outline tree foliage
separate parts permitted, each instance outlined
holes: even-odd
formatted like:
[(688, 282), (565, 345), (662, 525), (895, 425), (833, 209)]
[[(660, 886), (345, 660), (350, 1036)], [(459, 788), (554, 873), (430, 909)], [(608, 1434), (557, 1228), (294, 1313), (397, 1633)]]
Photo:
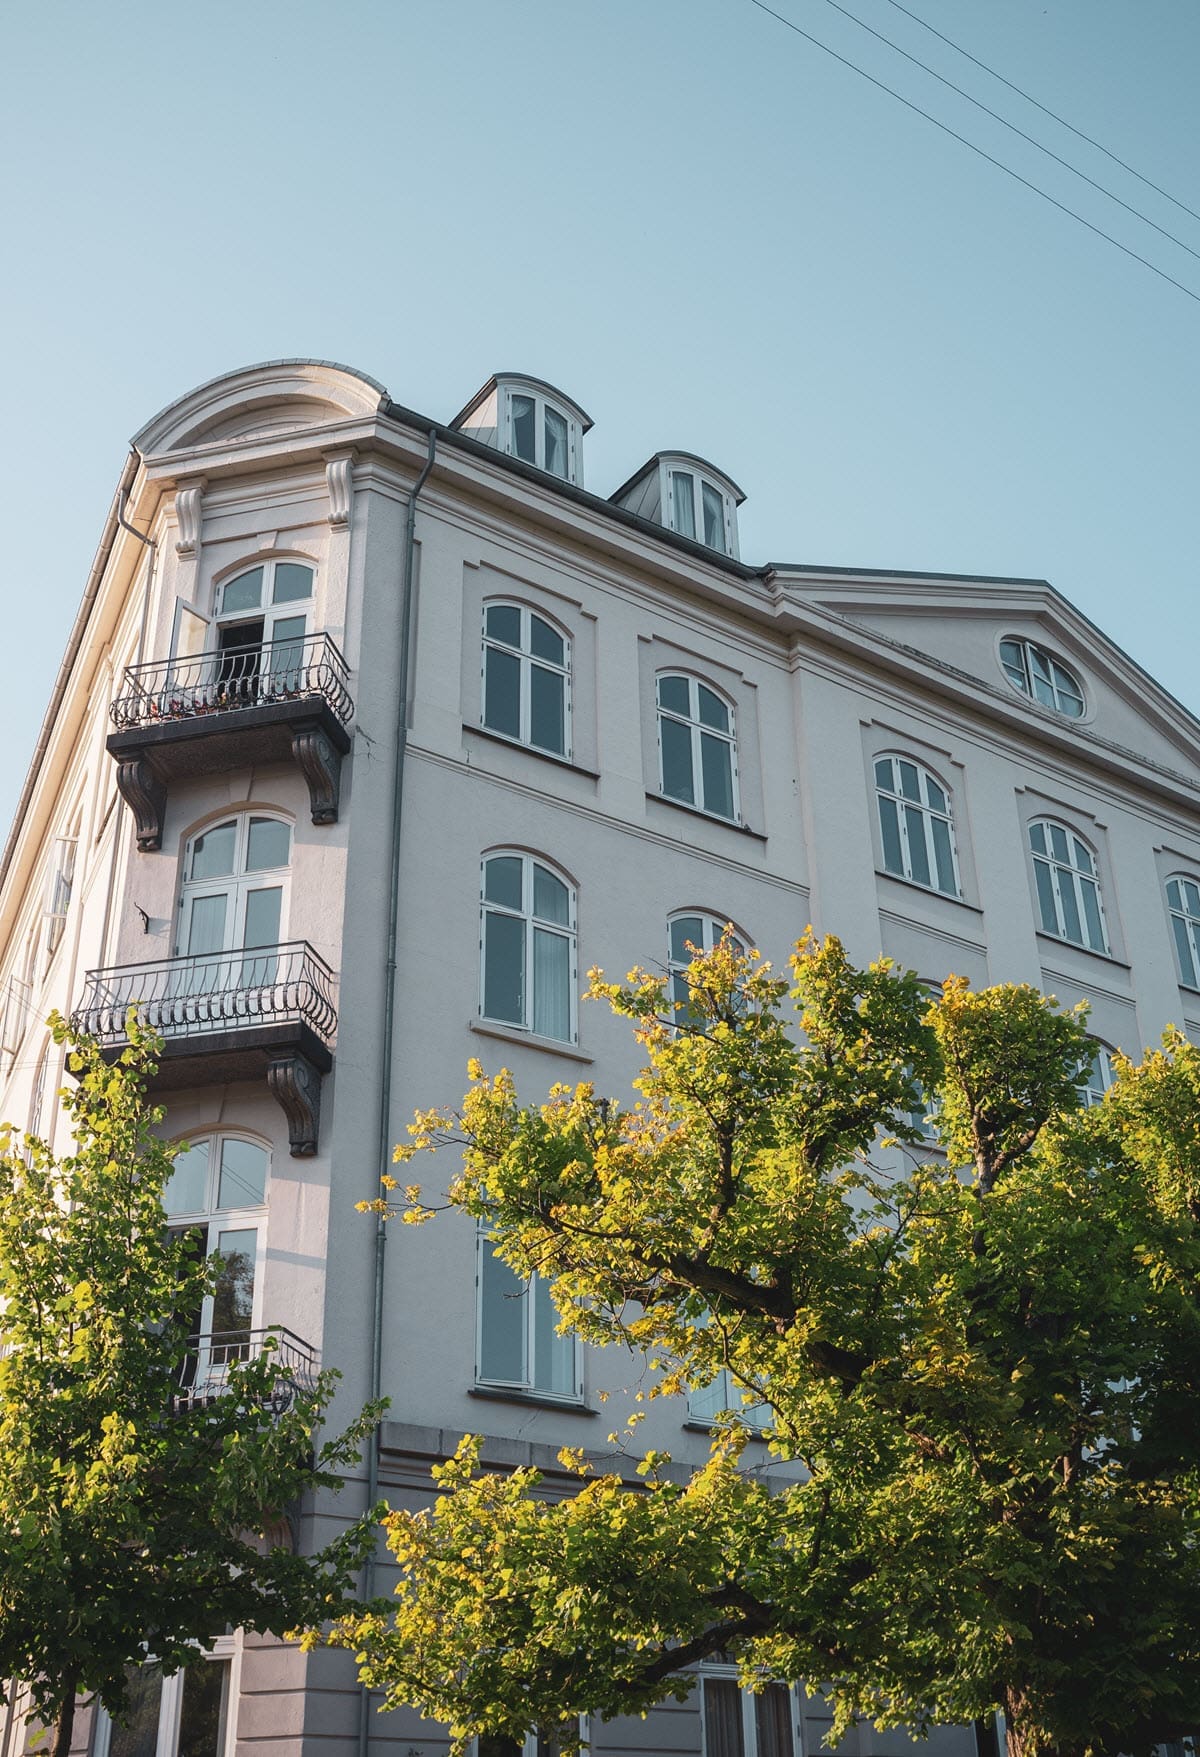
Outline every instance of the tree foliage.
[[(974, 991), (952, 977), (938, 999), (885, 962), (857, 971), (834, 940), (802, 942), (792, 963), (799, 1032), (783, 1013), (787, 986), (728, 939), (689, 968), (690, 1002), (677, 1018), (661, 979), (635, 970), (623, 986), (592, 977), (592, 991), (633, 1023), (649, 1060), (631, 1107), (618, 1109), (585, 1084), (522, 1107), (506, 1072), (489, 1079), (476, 1064), (461, 1112), (420, 1114), (398, 1159), (454, 1143), (449, 1203), (481, 1221), (514, 1271), (550, 1277), (562, 1322), (595, 1343), (628, 1343), (645, 1356), (659, 1396), (710, 1383), (720, 1370), (771, 1414), (772, 1486), (742, 1468), (745, 1431), (735, 1411), (716, 1429), (709, 1463), (683, 1482), (651, 1451), (640, 1491), (564, 1452), (579, 1491), (552, 1499), (531, 1471), (481, 1475), (472, 1440), (439, 1472), (432, 1509), (389, 1514), (386, 1535), (403, 1570), (392, 1610), (352, 1614), (334, 1630), (389, 1706), (408, 1702), (449, 1723), (456, 1739), (556, 1725), (570, 1739), (575, 1714), (634, 1712), (690, 1687), (683, 1667), (721, 1649), (736, 1653), (745, 1683), (804, 1678), (829, 1694), (840, 1732), (858, 1715), (917, 1728), (1005, 1711), (1011, 1752), (1139, 1752), (1200, 1723), (1200, 1052), (1176, 1032), (1138, 1068), (1122, 1061), (1104, 1105), (1084, 1110), (1076, 1087), (1091, 1053), (1082, 1018), (1025, 986)], [(384, 1206), (420, 1223), (433, 1214), (416, 1185)], [(920, 1120), (928, 1105), (938, 1149)]]
[(272, 1352), (228, 1366), (219, 1395), (177, 1397), (195, 1313), (216, 1284), (220, 1259), (198, 1257), (192, 1240), (168, 1233), (161, 1195), (173, 1167), (173, 1150), (154, 1132), (162, 1114), (148, 1107), (143, 1092), (157, 1046), (130, 1019), (130, 1046), (112, 1068), (87, 1041), (74, 1041), (69, 1057), (74, 1087), (63, 1095), (75, 1143), (72, 1154), (55, 1160), (41, 1140), (0, 1130), (0, 1678), (26, 1680), (38, 1718), (57, 1727), (55, 1751), (68, 1749), (76, 1693), (94, 1693), (118, 1717), (126, 1702), (126, 1670), (151, 1653), (166, 1673), (177, 1671), (230, 1625), (278, 1633), (331, 1616), (352, 1601), (355, 1575), (373, 1535), (370, 1518), (360, 1519), (315, 1556), (302, 1556), (277, 1539), (290, 1507), (308, 1490), (336, 1487), (378, 1412), (370, 1410), (313, 1452), (313, 1434), (325, 1418), (337, 1375), (328, 1372), (280, 1397), (281, 1365)]

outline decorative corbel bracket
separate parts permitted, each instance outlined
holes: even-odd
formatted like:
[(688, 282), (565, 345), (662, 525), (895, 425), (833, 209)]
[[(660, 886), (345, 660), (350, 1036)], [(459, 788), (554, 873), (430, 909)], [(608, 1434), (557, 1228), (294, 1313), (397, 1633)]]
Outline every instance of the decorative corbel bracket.
[(294, 758), (303, 774), (309, 788), (311, 820), (315, 826), (337, 822), (339, 804), (342, 755), (325, 732), (314, 726), (300, 726), (292, 732), (292, 750)]
[(320, 1119), (321, 1074), (309, 1059), (297, 1050), (273, 1056), (268, 1064), (266, 1077), (269, 1090), (284, 1111), (288, 1125), (290, 1152), (292, 1157), (307, 1157), (316, 1154)]
[(353, 495), (353, 469), (354, 453), (330, 455), (326, 463), (326, 476), (329, 501), (328, 522), (335, 527), (349, 527)]
[(178, 531), (176, 550), (180, 556), (193, 556), (199, 546), (205, 479), (199, 478), (178, 486), (175, 495), (175, 509)]
[(117, 768), (117, 784), (119, 793), (134, 814), (138, 849), (144, 852), (158, 851), (161, 846), (166, 798), (166, 787), (141, 753), (119, 757)]

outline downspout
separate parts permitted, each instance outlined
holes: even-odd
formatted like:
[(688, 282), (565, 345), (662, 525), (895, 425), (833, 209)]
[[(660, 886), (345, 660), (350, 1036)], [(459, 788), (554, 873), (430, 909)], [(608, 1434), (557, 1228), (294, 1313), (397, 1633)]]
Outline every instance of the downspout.
[[(394, 766), (391, 823), (389, 908), (381, 1046), (382, 1063), (376, 1158), (382, 1175), (391, 1167), (392, 1050), (394, 1037), (403, 788), (408, 732), (416, 502), (434, 466), (437, 434), (430, 430), (426, 461), (412, 488), (408, 502), (403, 555), (399, 681), (394, 742)], [(381, 1214), (376, 1219), (374, 1258), (374, 1288), (370, 1386), (370, 1398), (377, 1401), (381, 1396), (386, 1235), (386, 1221)], [(379, 1431), (374, 1432), (369, 1443), (367, 1505), (373, 1506), (379, 1494)], [(369, 1745), (370, 1690), (361, 1686), (358, 1737), (358, 1757), (367, 1757)], [(363, 1576), (364, 1598), (369, 1600), (374, 1591), (375, 1559), (373, 1550), (367, 1556)]]

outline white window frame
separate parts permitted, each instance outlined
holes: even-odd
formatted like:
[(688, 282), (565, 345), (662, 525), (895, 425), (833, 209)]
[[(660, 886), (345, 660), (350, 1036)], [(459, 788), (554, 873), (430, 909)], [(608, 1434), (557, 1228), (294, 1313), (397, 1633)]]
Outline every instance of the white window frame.
[[(291, 856), (294, 851), (294, 824), (285, 814), (264, 809), (236, 812), (221, 817), (195, 831), (185, 844), (177, 914), (176, 958), (192, 956), (187, 949), (193, 908), (200, 899), (222, 895), (226, 901), (222, 951), (241, 951), (249, 893), (258, 890), (281, 890), (279, 938), (276, 944), (286, 944), (290, 897)], [(236, 826), (233, 872), (205, 879), (188, 878), (195, 841), (233, 822)], [(286, 866), (246, 871), (250, 824), (253, 819), (282, 823), (289, 831), (289, 860)], [(216, 956), (216, 952), (195, 956)]]
[[(305, 635), (311, 632), (311, 613), (317, 586), (317, 569), (312, 559), (306, 556), (283, 554), (249, 560), (243, 565), (238, 565), (222, 576), (215, 586), (213, 624), (216, 631), (243, 622), (263, 620), (262, 646), (272, 642), (274, 625), (278, 621), (303, 617)], [(307, 597), (278, 605), (272, 603), (276, 570), (282, 565), (304, 568), (309, 572), (311, 588)], [(227, 611), (222, 606), (228, 587), (259, 568), (263, 568), (263, 581), (259, 607)], [(200, 615), (192, 606), (186, 606), (193, 616)]]
[[(736, 557), (733, 498), (721, 484), (690, 461), (667, 462), (664, 469), (663, 496), (666, 515), (664, 522), (667, 528), (725, 556)], [(675, 493), (675, 478), (690, 479), (692, 486), (692, 531), (684, 529), (678, 524)], [(721, 510), (721, 544), (711, 543), (705, 535), (704, 508), (704, 488), (719, 499)]]
[[(541, 1040), (574, 1045), (577, 1041), (578, 983), (577, 889), (568, 876), (547, 859), (523, 850), (503, 847), (488, 850), (482, 857), (480, 887), (479, 974), (479, 1019), (536, 1036)], [(488, 917), (496, 914), (523, 921), (524, 927), (524, 961), (521, 1022), (493, 1017), (485, 1011), (485, 955)], [(551, 933), (568, 941), (568, 983), (569, 1035), (561, 1040), (536, 1031), (534, 1021), (536, 932)], [(495, 859), (519, 859), (522, 864), (522, 905), (520, 911), (486, 898), (487, 865)], [(568, 899), (568, 925), (537, 917), (534, 912), (534, 868), (538, 866), (566, 888)]]
[[(532, 385), (517, 382), (502, 384), (502, 450), (515, 458), (520, 458), (515, 441), (514, 398), (521, 397), (534, 404), (534, 425), (535, 455), (533, 459), (521, 458), (525, 462), (530, 463), (556, 480), (577, 483), (579, 478), (578, 461), (581, 436), (580, 424), (562, 404)], [(546, 462), (546, 415), (548, 410), (566, 423), (566, 472), (562, 474), (548, 470)]]
[(52, 858), (48, 874), (44, 914), (46, 926), (46, 946), (48, 959), (53, 957), (64, 936), (73, 889), (78, 842), (78, 832), (70, 835), (58, 837), (54, 841)]
[[(888, 874), (940, 895), (962, 899), (962, 888), (953, 815), (952, 791), (925, 764), (905, 752), (893, 750), (878, 753), (871, 761), (879, 820), (883, 869)], [(947, 889), (935, 880), (939, 870), (933, 824), (935, 819), (945, 824), (948, 832), (953, 889)], [(887, 861), (887, 840), (883, 825), (883, 803), (887, 799), (895, 805), (902, 870), (897, 872)], [(909, 819), (909, 813), (916, 813), (920, 819), (926, 864), (932, 879), (924, 881), (914, 874)], [(920, 800), (915, 802), (901, 792), (897, 768), (901, 762), (916, 770)], [(945, 811), (937, 807), (928, 795), (932, 784), (947, 802)], [(885, 763), (890, 765), (890, 783), (885, 786), (879, 779), (879, 766)]]
[[(659, 791), (661, 797), (699, 812), (718, 822), (736, 825), (740, 823), (740, 803), (737, 740), (737, 718), (735, 706), (726, 692), (716, 687), (707, 678), (669, 665), (655, 673), (655, 704)], [(666, 790), (662, 735), (663, 717), (689, 728), (691, 739), (692, 800), (683, 799)], [(708, 806), (699, 795), (703, 796), (702, 738), (705, 734), (728, 745), (731, 786), (731, 814), (727, 815)], [(729, 716), (729, 732), (703, 724), (699, 717), (699, 687), (705, 688), (723, 704)], [(686, 681), (689, 692), (689, 710), (686, 718), (677, 711), (661, 706), (660, 685), (667, 678)]]
[[(1200, 877), (1181, 871), (1168, 875), (1164, 888), (1180, 984), (1191, 989), (1200, 989)], [(1179, 887), (1180, 903), (1176, 905), (1171, 898), (1171, 886)], [(1195, 893), (1194, 908), (1188, 894), (1188, 889)], [(1184, 963), (1185, 956), (1189, 960), (1190, 970)]]
[[(1040, 931), (1067, 944), (1107, 956), (1111, 955), (1097, 855), (1094, 849), (1067, 822), (1049, 817), (1036, 817), (1027, 824), (1027, 846), (1034, 870), (1034, 892)], [(1067, 889), (1073, 895), (1076, 914), (1082, 929), (1086, 932), (1087, 914), (1084, 904), (1084, 883), (1090, 883), (1094, 890), (1102, 944), (1094, 946), (1088, 938), (1072, 938), (1066, 930), (1067, 922), (1063, 898)], [(1056, 926), (1046, 925), (1041, 888), (1037, 881), (1039, 865), (1047, 871), (1055, 914)], [(1059, 830), (1067, 836), (1069, 856), (1082, 851), (1086, 866), (1069, 859), (1066, 863), (1052, 851), (1052, 830)], [(1040, 851), (1033, 845), (1033, 834), (1038, 827), (1045, 831), (1046, 853)]]
[[(1087, 710), (1087, 699), (1082, 683), (1071, 669), (1041, 645), (1020, 636), (1005, 636), (1000, 643), (1000, 663), (1006, 677), (1014, 689), (1039, 705), (1072, 719), (1083, 719)], [(1018, 649), (1014, 659), (1005, 654), (1008, 648)], [(1039, 693), (1039, 686), (1044, 688), (1050, 699)], [(1039, 664), (1046, 675), (1038, 675)]]
[[(558, 1747), (555, 1739), (548, 1739), (536, 1729), (525, 1733), (523, 1740), (499, 1740), (495, 1741), (508, 1747), (505, 1757), (556, 1757)], [(585, 1752), (590, 1742), (590, 1716), (585, 1714), (578, 1718), (580, 1740)], [(470, 1744), (471, 1757), (480, 1757), (481, 1745), (477, 1737)]]
[[(512, 736), (489, 725), (486, 719), (487, 695), (487, 653), (492, 649), (517, 658), (520, 667), (519, 688), (519, 734), (514, 741), (533, 751), (572, 761), (572, 640), (567, 630), (541, 610), (513, 598), (493, 597), (484, 601), (482, 623), (480, 726), (499, 737)], [(532, 671), (536, 666), (561, 678), (563, 695), (563, 748), (560, 752), (535, 742), (532, 736)], [(488, 611), (496, 607), (517, 610), (521, 616), (520, 647), (515, 648), (488, 632)], [(532, 652), (532, 620), (535, 616), (563, 641), (564, 663), (560, 666)]]
[[(720, 942), (728, 925), (733, 928), (735, 950), (743, 953), (752, 942), (728, 917), (722, 918), (712, 912), (699, 908), (681, 908), (671, 912), (667, 918), (667, 986), (669, 1002), (673, 1004), (687, 999), (676, 992), (677, 982), (686, 983), (686, 975), (692, 956), (710, 953)], [(675, 954), (673, 929), (676, 923), (684, 920), (699, 921), (701, 929), (699, 941), (688, 941), (694, 948), (693, 954), (682, 960)]]
[(1103, 1102), (1104, 1095), (1114, 1082), (1115, 1074), (1112, 1053), (1101, 1040), (1089, 1037), (1088, 1042), (1093, 1053), (1090, 1063), (1083, 1068), (1076, 1089), (1079, 1095), (1081, 1108), (1088, 1109), (1096, 1107)]
[[(236, 1635), (224, 1635), (217, 1638), (210, 1652), (198, 1649), (194, 1663), (222, 1663), (228, 1666), (225, 1723), (216, 1757), (233, 1757), (236, 1744), (237, 1707), (240, 1689), (240, 1666), (241, 1648)], [(161, 1680), (158, 1730), (155, 1757), (177, 1757), (186, 1667)], [(98, 1708), (91, 1757), (110, 1757), (112, 1726), (111, 1718), (103, 1708)]]
[[(255, 1234), (254, 1288), (249, 1330), (254, 1331), (263, 1329), (264, 1282), (267, 1253), (267, 1232), (272, 1171), (272, 1154), (269, 1145), (248, 1132), (230, 1127), (201, 1131), (178, 1143), (179, 1149), (205, 1142), (209, 1145), (204, 1207), (169, 1215), (167, 1224), (173, 1233), (205, 1228), (207, 1257), (220, 1248), (217, 1241), (222, 1232), (253, 1229)], [(231, 1139), (245, 1142), (265, 1154), (264, 1195), (261, 1203), (246, 1207), (218, 1207), (222, 1143)], [(212, 1337), (214, 1296), (211, 1292), (205, 1295), (199, 1321), (199, 1335)], [(200, 1384), (208, 1368), (208, 1360), (199, 1359), (195, 1381)]]
[[(484, 1284), (489, 1261), (500, 1262), (496, 1257), (486, 1221), (481, 1221), (477, 1230), (476, 1279), (476, 1333), (475, 1382), (478, 1387), (512, 1391), (564, 1404), (578, 1404), (583, 1398), (582, 1348), (578, 1335), (572, 1332), (569, 1337), (572, 1348), (572, 1384), (568, 1393), (537, 1385), (535, 1377), (538, 1336), (539, 1303), (535, 1296), (538, 1284), (546, 1280), (535, 1272), (527, 1278), (518, 1297), (523, 1301), (524, 1336), (523, 1347), (524, 1374), (521, 1378), (501, 1379), (483, 1373), (484, 1316)], [(558, 1313), (551, 1307), (555, 1321)]]
[[(700, 1699), (701, 1733), (701, 1757), (715, 1757), (709, 1743), (705, 1681), (738, 1683), (737, 1666), (710, 1659), (703, 1662), (697, 1669)], [(756, 1706), (758, 1695), (739, 1685), (741, 1713), (741, 1757), (759, 1757)], [(773, 1678), (767, 1685), (786, 1690), (789, 1702), (792, 1757), (804, 1757), (803, 1732), (798, 1692), (795, 1686)]]

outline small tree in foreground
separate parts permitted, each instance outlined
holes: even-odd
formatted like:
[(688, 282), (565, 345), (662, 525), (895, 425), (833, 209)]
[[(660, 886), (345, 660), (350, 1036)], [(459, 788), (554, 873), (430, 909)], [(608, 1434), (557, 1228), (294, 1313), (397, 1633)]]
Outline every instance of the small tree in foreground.
[[(780, 1017), (786, 986), (728, 941), (690, 965), (690, 1003), (674, 1020), (663, 981), (635, 970), (624, 987), (592, 978), (592, 990), (633, 1022), (650, 1059), (632, 1109), (618, 1110), (583, 1085), (521, 1109), (507, 1073), (488, 1080), (476, 1065), (461, 1114), (420, 1114), (401, 1157), (449, 1141), (463, 1154), (448, 1200), (482, 1221), (515, 1272), (550, 1277), (564, 1327), (642, 1352), (661, 1395), (711, 1383), (720, 1370), (772, 1414), (773, 1484), (739, 1468), (744, 1439), (735, 1411), (715, 1435), (709, 1462), (680, 1485), (648, 1453), (641, 1492), (562, 1453), (582, 1479), (574, 1495), (546, 1500), (534, 1472), (480, 1475), (473, 1441), (442, 1469), (432, 1510), (388, 1515), (387, 1538), (403, 1571), (393, 1608), (350, 1614), (331, 1638), (359, 1651), (362, 1676), (391, 1707), (407, 1702), (450, 1724), (459, 1751), (469, 1736), (555, 1726), (571, 1741), (577, 1714), (637, 1712), (690, 1688), (685, 1666), (731, 1649), (750, 1687), (772, 1677), (811, 1680), (831, 1698), (838, 1735), (859, 1715), (916, 1729), (1005, 1712), (1010, 1754), (1139, 1752), (1200, 1724), (1200, 1052), (1174, 1032), (1139, 1068), (1123, 1063), (1103, 1106), (1082, 1111), (1076, 1087), (1091, 1054), (1081, 1020), (1026, 986), (974, 992), (952, 978), (937, 1001), (886, 963), (854, 970), (836, 941), (803, 942), (793, 963), (801, 1038)], [(421, 1222), (432, 1212), (411, 1185), (403, 1217)], [(920, 1112), (929, 1101), (942, 1151), (931, 1151)]]
[(190, 1241), (167, 1232), (161, 1193), (173, 1167), (172, 1149), (152, 1131), (161, 1114), (147, 1107), (143, 1091), (156, 1047), (130, 1022), (131, 1045), (111, 1068), (87, 1041), (75, 1041), (68, 1061), (77, 1083), (66, 1097), (75, 1151), (56, 1161), (41, 1141), (0, 1131), (0, 1678), (27, 1680), (36, 1716), (54, 1728), (53, 1757), (69, 1750), (77, 1694), (93, 1692), (116, 1717), (126, 1705), (127, 1669), (151, 1654), (167, 1674), (180, 1669), (229, 1625), (278, 1633), (319, 1622), (351, 1603), (355, 1574), (372, 1540), (372, 1520), (364, 1516), (316, 1555), (300, 1556), (266, 1536), (300, 1494), (318, 1487), (337, 1488), (340, 1470), (354, 1462), (376, 1412), (368, 1410), (314, 1455), (312, 1437), (331, 1401), (336, 1374), (325, 1372), (279, 1405), (280, 1366), (270, 1353), (223, 1369), (220, 1395), (177, 1397), (195, 1314), (216, 1283), (220, 1259), (199, 1260)]

